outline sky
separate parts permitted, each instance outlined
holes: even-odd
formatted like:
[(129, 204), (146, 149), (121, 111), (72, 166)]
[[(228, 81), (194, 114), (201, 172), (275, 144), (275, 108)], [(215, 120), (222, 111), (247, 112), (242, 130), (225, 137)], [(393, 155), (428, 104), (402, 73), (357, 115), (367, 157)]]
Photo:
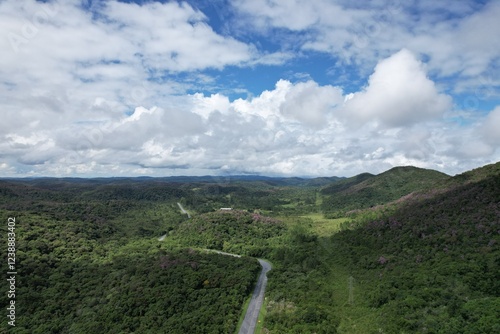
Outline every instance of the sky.
[(351, 176), (364, 172), (379, 173), (396, 166), (410, 165), (438, 170), (453, 175), (500, 160), (500, 5), (500, 1), (408, 0), (190, 0), (186, 1), (0, 0), (0, 177), (83, 177), (257, 174), (271, 176)]

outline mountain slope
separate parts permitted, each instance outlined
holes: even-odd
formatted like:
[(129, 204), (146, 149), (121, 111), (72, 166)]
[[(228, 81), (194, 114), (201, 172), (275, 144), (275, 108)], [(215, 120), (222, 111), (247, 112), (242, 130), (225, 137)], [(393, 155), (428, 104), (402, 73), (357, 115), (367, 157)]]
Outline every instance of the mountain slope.
[(364, 173), (345, 179), (344, 179), (327, 186), (322, 189), (322, 194), (328, 195), (337, 193), (347, 189), (350, 187), (360, 183), (373, 177), (375, 177), (375, 175), (368, 173)]
[(447, 180), (451, 177), (437, 171), (413, 167), (396, 167), (375, 176), (365, 173), (349, 179), (343, 180), (323, 189), (322, 193), (325, 197), (323, 200), (322, 209), (325, 213), (338, 212), (345, 212), (350, 210), (361, 209), (393, 201), (413, 192), (429, 189)]
[(371, 307), (388, 316), (387, 323), (392, 324), (386, 328), (387, 332), (447, 333), (497, 333), (500, 327), (500, 176), (498, 163), (466, 173), (465, 182), (463, 175), (448, 181), (448, 188), (434, 189), (408, 200), (392, 215), (334, 235), (330, 240), (337, 259), (352, 270), (353, 275), (359, 278), (372, 291), (369, 298)]
[(480, 181), (486, 178), (491, 177), (496, 175), (500, 175), (500, 162), (487, 165), (457, 175), (450, 179), (450, 184), (461, 184), (469, 182), (475, 182)]

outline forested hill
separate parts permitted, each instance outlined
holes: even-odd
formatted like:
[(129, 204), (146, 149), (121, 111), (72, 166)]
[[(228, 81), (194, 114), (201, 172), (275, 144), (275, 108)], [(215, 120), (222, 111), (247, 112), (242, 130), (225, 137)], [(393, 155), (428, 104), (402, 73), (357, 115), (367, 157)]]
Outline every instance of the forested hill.
[(421, 192), (416, 196), (407, 198), (395, 213), (362, 223), (356, 228), (338, 233), (332, 237), (331, 242), (338, 259), (343, 259), (354, 275), (358, 275), (371, 290), (370, 305), (386, 315), (387, 332), (450, 333), (498, 333), (500, 328), (500, 214), (500, 162), (459, 175), (447, 181), (447, 187)]
[(396, 167), (375, 176), (367, 173), (339, 181), (322, 189), (321, 192), (324, 196), (322, 208), (323, 212), (345, 214), (346, 211), (363, 209), (393, 201), (413, 192), (430, 189), (451, 178), (449, 176), (434, 170), (425, 169), (414, 167)]
[(236, 210), (229, 211), (217, 211), (203, 214), (183, 222), (171, 233), (171, 237), (181, 243), (188, 244), (196, 247), (213, 249), (233, 253), (258, 257), (264, 257), (269, 256), (277, 242), (276, 242), (285, 232), (285, 226), (281, 221), (255, 213), (250, 213), (246, 211)]

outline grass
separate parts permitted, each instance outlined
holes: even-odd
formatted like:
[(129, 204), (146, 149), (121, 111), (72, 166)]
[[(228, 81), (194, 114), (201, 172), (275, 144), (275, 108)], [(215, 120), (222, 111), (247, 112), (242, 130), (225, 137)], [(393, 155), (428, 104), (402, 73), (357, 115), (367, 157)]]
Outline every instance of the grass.
[(311, 219), (312, 223), (312, 231), (319, 236), (322, 237), (330, 236), (336, 232), (340, 231), (342, 223), (346, 222), (349, 218), (340, 218), (332, 219), (324, 218), (323, 214), (319, 213), (311, 213), (306, 215), (302, 215), (301, 217)]
[(264, 298), (264, 301), (259, 313), (258, 319), (255, 330), (255, 333), (260, 334), (262, 333), (264, 326), (264, 321), (267, 311), (267, 298)]

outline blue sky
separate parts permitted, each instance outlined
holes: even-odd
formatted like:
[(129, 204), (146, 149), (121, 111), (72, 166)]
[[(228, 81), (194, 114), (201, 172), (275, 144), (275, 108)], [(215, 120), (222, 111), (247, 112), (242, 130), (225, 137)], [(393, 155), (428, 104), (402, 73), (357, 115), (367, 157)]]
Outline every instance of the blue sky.
[(99, 1), (83, 0), (21, 1), (7, 0), (0, 2), (0, 49), (0, 104), (3, 120), (0, 124), (0, 176), (137, 176), (254, 174), (296, 176), (349, 176), (364, 172), (379, 173), (394, 166), (413, 165), (453, 174), (500, 160), (500, 39), (500, 1), (418, 1), (384, 0), (351, 2), (346, 0), (271, 0)]

